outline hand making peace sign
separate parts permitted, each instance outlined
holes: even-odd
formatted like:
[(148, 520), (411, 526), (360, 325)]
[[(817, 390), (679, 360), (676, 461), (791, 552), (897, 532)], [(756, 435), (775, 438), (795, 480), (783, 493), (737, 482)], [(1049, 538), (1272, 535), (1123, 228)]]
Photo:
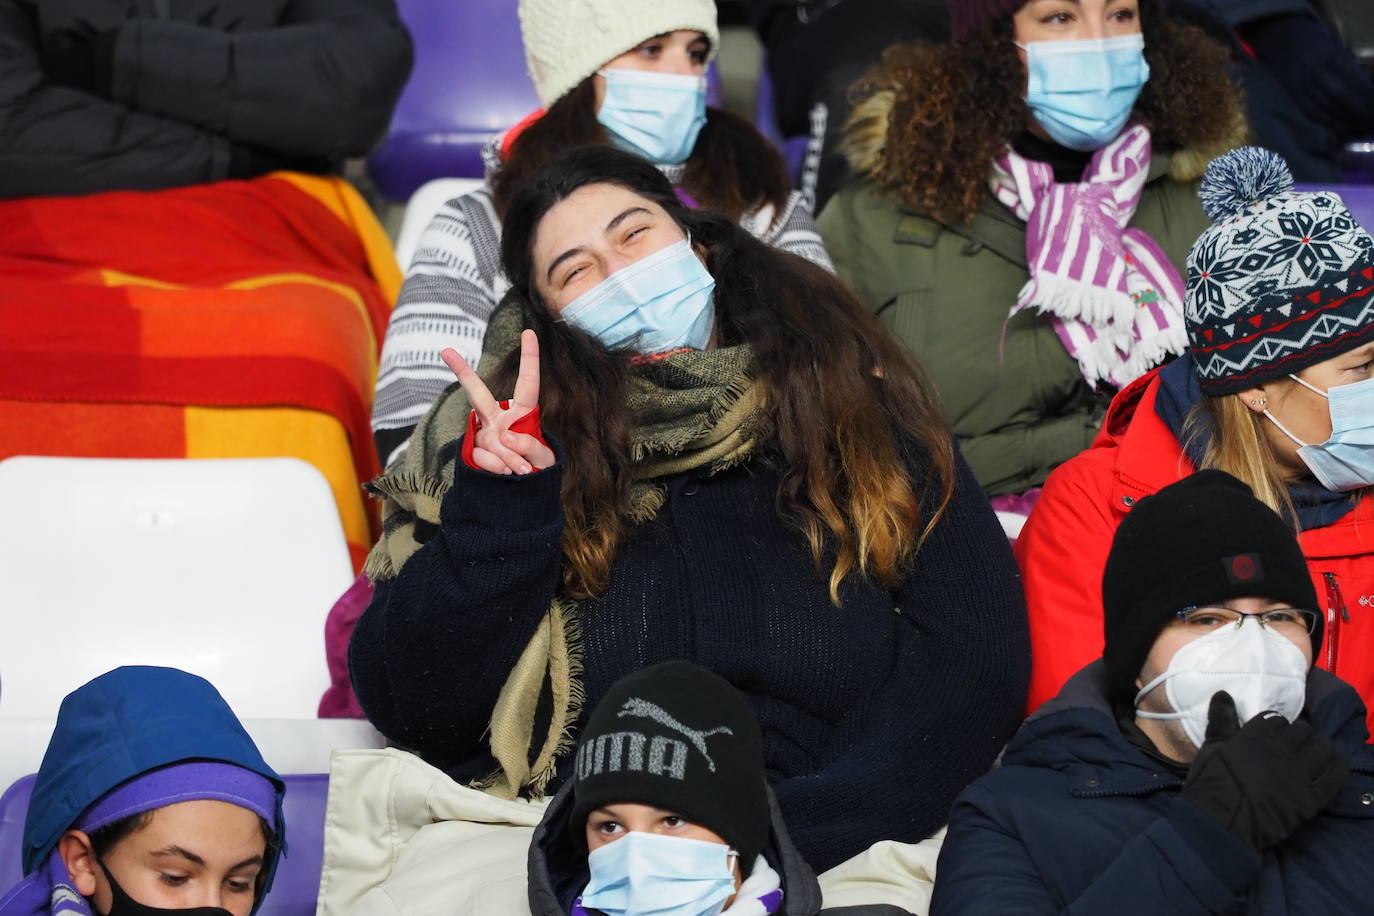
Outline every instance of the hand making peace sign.
[(538, 340), (533, 330), (522, 331), (519, 368), (513, 396), (504, 408), (492, 395), (486, 385), (470, 365), (454, 349), (445, 349), (439, 354), (456, 376), (477, 416), (477, 429), (472, 456), (473, 463), (482, 469), (495, 474), (528, 474), (535, 470), (550, 467), (557, 461), (553, 452), (534, 436), (511, 431), (511, 426), (537, 408), (540, 378)]

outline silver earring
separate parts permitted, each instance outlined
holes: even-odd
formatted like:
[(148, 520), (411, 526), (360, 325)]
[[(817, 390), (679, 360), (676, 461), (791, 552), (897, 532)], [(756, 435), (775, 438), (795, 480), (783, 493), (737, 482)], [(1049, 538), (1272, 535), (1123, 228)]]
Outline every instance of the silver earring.
[(1258, 407), (1263, 406), (1268, 403), (1266, 398), (1262, 398), (1258, 399), (1252, 399), (1250, 403), (1253, 406)]

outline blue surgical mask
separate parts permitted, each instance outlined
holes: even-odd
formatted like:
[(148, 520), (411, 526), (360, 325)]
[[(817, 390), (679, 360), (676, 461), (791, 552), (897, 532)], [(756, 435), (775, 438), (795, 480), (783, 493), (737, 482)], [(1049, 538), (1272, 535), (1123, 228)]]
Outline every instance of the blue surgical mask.
[(599, 71), (606, 81), (605, 94), (597, 114), (598, 121), (607, 129), (615, 146), (659, 164), (679, 164), (687, 160), (706, 121), (706, 77), (621, 69)]
[(706, 349), (714, 323), (713, 294), (715, 281), (700, 262), (688, 239), (671, 244), (619, 270), (568, 304), (558, 317), (597, 338), (608, 349), (628, 348), (647, 355), (683, 347)]
[(1374, 379), (1333, 387), (1324, 392), (1290, 373), (1290, 378), (1317, 394), (1327, 398), (1332, 424), (1332, 434), (1323, 444), (1307, 444), (1295, 436), (1267, 409), (1263, 414), (1299, 446), (1298, 454), (1322, 486), (1333, 492), (1345, 492), (1374, 485)]
[(1140, 33), (1113, 38), (1030, 42), (1020, 46), (1027, 54), (1028, 87), (1026, 101), (1035, 118), (1055, 142), (1074, 150), (1095, 151), (1118, 137), (1125, 127), (1150, 71), (1144, 56), (1144, 38)]
[(736, 889), (730, 861), (736, 854), (728, 847), (719, 843), (633, 831), (591, 852), (588, 858), (591, 880), (581, 896), (582, 907), (612, 916), (716, 916)]

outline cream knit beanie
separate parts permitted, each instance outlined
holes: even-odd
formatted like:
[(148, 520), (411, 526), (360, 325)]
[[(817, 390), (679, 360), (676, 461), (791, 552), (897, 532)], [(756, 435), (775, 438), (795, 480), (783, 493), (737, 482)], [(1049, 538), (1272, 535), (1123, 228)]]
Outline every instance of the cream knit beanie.
[(708, 38), (713, 58), (719, 46), (715, 0), (519, 0), (519, 14), (528, 70), (543, 107), (550, 106), (614, 58), (654, 36), (680, 29), (702, 31)]

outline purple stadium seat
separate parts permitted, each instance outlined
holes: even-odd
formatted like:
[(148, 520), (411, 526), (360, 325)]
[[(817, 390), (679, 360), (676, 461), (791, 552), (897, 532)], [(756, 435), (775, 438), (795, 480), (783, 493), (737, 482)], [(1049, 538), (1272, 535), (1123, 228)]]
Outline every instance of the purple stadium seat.
[(771, 78), (766, 65), (761, 63), (759, 70), (754, 122), (761, 133), (780, 148), (784, 141), (776, 116), (774, 94)]
[(401, 202), (427, 180), (443, 177), (483, 177), (481, 149), (492, 135), (513, 125), (540, 106), (526, 72), (515, 1), (511, 0), (399, 0), (398, 8), (414, 39), (415, 63), (411, 78), (396, 108), (386, 141), (369, 157), (370, 174), (387, 197)]
[(761, 65), (759, 70), (758, 85), (754, 121), (760, 132), (777, 146), (784, 155), (790, 177), (794, 185), (798, 182), (804, 162), (809, 138), (805, 135), (783, 137), (775, 112), (774, 91), (766, 65)]
[[(284, 775), (287, 788), (284, 809), (287, 826), (288, 854), (281, 860), (273, 887), (258, 916), (314, 916), (323, 854), (323, 833), (328, 784), (328, 775)], [(13, 784), (0, 797), (0, 897), (22, 878), (21, 850), (24, 821), (35, 776), (26, 776)]]
[(1374, 137), (1347, 143), (1342, 163), (1345, 183), (1353, 185), (1374, 185)]
[[(415, 63), (411, 78), (398, 103), (386, 139), (369, 158), (369, 171), (384, 195), (393, 201), (404, 201), (425, 182), (438, 178), (483, 178), (481, 150), (492, 136), (514, 125), (541, 106), (526, 71), (515, 0), (398, 0), (397, 6), (414, 39)], [(719, 106), (721, 94), (719, 77), (714, 65), (708, 73), (708, 100)]]
[(1310, 191), (1321, 190), (1330, 190), (1339, 194), (1357, 221), (1370, 232), (1374, 234), (1374, 185), (1351, 184), (1343, 185), (1318, 185), (1301, 183), (1296, 186), (1298, 190)]

